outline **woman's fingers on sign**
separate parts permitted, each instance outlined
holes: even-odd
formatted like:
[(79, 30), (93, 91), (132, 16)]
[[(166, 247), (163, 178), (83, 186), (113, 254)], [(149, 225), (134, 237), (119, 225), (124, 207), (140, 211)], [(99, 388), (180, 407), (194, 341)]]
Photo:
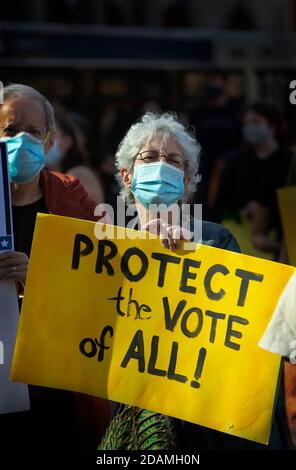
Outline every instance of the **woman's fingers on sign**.
[(179, 244), (179, 240), (187, 240), (187, 241), (191, 240), (192, 236), (191, 232), (187, 229), (176, 225), (170, 225), (165, 221), (161, 219), (153, 219), (146, 224), (142, 225), (142, 230), (146, 230), (153, 234), (160, 235), (161, 242), (164, 247), (173, 250), (177, 249)]
[(23, 283), (25, 282), (28, 269), (28, 256), (24, 253), (13, 251), (8, 252), (0, 254), (0, 280), (4, 280), (13, 279), (19, 281)]

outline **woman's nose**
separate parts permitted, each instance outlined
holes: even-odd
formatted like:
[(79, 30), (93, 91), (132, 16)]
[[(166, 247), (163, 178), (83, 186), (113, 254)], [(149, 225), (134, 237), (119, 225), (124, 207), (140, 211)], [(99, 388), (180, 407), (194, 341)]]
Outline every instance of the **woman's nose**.
[(168, 156), (164, 154), (160, 154), (159, 157), (159, 161), (164, 160), (162, 161), (166, 161), (167, 157)]

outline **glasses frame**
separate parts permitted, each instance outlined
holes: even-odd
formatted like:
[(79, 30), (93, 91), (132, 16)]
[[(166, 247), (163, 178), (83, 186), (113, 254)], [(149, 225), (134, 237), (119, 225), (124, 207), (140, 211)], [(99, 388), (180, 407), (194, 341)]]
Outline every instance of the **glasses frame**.
[[(139, 152), (135, 155), (133, 165), (132, 165), (133, 167), (136, 160), (140, 160), (144, 162), (146, 164), (150, 164), (146, 162), (145, 162), (143, 157), (142, 154), (148, 152), (154, 152), (158, 154), (158, 158), (157, 161), (161, 161), (160, 160), (161, 157), (165, 157), (165, 161), (175, 167), (182, 170), (186, 171), (188, 167), (188, 160), (184, 158), (181, 154), (173, 153), (169, 154), (165, 154), (156, 150), (146, 150)], [(170, 155), (174, 155), (182, 158), (182, 159), (184, 163), (182, 167), (180, 166), (175, 165), (171, 163), (166, 160), (169, 156)], [(141, 156), (140, 157), (140, 158), (137, 157)]]

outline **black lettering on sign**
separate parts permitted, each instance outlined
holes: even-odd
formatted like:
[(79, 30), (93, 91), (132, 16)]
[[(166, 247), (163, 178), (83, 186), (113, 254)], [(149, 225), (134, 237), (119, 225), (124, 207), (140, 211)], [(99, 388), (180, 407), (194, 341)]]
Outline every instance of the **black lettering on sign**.
[(113, 327), (107, 324), (103, 329), (100, 335), (100, 339), (94, 338), (85, 338), (80, 342), (79, 347), (80, 352), (87, 357), (90, 358), (94, 357), (97, 353), (99, 347), (98, 360), (101, 363), (104, 359), (104, 351), (110, 349), (110, 346), (105, 346), (105, 338), (108, 332), (110, 337), (113, 338)]
[(222, 299), (223, 298), (225, 294), (225, 290), (221, 288), (217, 293), (212, 290), (211, 283), (213, 277), (216, 273), (220, 273), (224, 275), (230, 274), (229, 273), (229, 271), (226, 266), (225, 266), (221, 264), (215, 264), (209, 268), (205, 276), (204, 281), (204, 285), (206, 293), (209, 299), (218, 301)]
[(235, 276), (242, 278), (237, 306), (244, 306), (245, 304), (246, 297), (250, 281), (262, 282), (264, 277), (262, 274), (256, 273), (249, 271), (241, 269), (237, 269), (235, 272)]
[(104, 351), (110, 349), (110, 346), (106, 346), (105, 343), (105, 338), (108, 332), (111, 338), (113, 337), (113, 330), (112, 326), (108, 325), (103, 328), (103, 329), (100, 336), (100, 340), (95, 339), (97, 345), (99, 349), (98, 360), (100, 362), (102, 362), (104, 359)]
[[(98, 273), (102, 273), (103, 269), (103, 267), (105, 267), (108, 275), (114, 275), (114, 269), (111, 264), (110, 261), (112, 259), (117, 255), (118, 250), (116, 244), (110, 240), (105, 239), (99, 241), (95, 272)], [(107, 246), (109, 248), (109, 252), (107, 254), (106, 251)]]
[(215, 312), (209, 310), (205, 310), (205, 315), (210, 316), (208, 317), (212, 318), (210, 334), (209, 342), (213, 343), (215, 342), (216, 332), (217, 322), (220, 318), (220, 320), (225, 319), (226, 315), (227, 314)]
[(158, 336), (154, 336), (152, 337), (151, 346), (151, 351), (148, 366), (147, 372), (151, 374), (151, 375), (162, 376), (166, 376), (166, 371), (155, 367), (158, 355), (158, 350), (159, 338)]
[(109, 298), (106, 300), (116, 300), (116, 308), (118, 315), (122, 316), (123, 317), (125, 316), (125, 312), (122, 311), (120, 307), (121, 305), (121, 300), (122, 302), (125, 298), (125, 297), (121, 295), (122, 291), (122, 287), (120, 287), (118, 293), (116, 297)]
[(168, 263), (179, 264), (182, 258), (162, 253), (154, 253), (154, 251), (151, 255), (152, 258), (157, 260), (161, 262), (160, 263), (158, 278), (158, 287), (163, 287), (164, 283), (167, 265)]
[[(79, 268), (80, 258), (82, 256), (86, 256), (90, 254), (93, 250), (94, 249), (94, 245), (91, 239), (87, 236), (83, 234), (76, 234), (74, 241), (73, 251), (72, 256), (72, 270), (77, 269)], [(83, 243), (84, 247), (81, 247)]]
[(174, 313), (171, 317), (169, 302), (168, 297), (164, 297), (163, 300), (163, 304), (165, 320), (165, 325), (166, 329), (170, 331), (174, 331), (174, 329), (181, 314), (183, 310), (186, 305), (186, 301), (184, 300), (179, 301)]
[(143, 330), (137, 330), (133, 338), (126, 354), (120, 366), (124, 368), (126, 368), (128, 364), (131, 359), (134, 359), (138, 361), (138, 371), (140, 372), (144, 372), (145, 370), (144, 344), (143, 334)]
[(97, 352), (97, 348), (95, 340), (92, 338), (85, 338), (80, 342), (79, 347), (79, 349), (81, 353), (87, 357), (91, 358), (95, 356)]
[(201, 262), (196, 260), (193, 260), (185, 258), (183, 263), (183, 267), (181, 280), (180, 287), (180, 291), (188, 293), (191, 293), (195, 294), (196, 292), (196, 287), (192, 286), (188, 286), (187, 282), (189, 278), (190, 279), (196, 280), (197, 273), (193, 272), (190, 272), (190, 267), (199, 268), (201, 264)]
[(135, 319), (139, 319), (143, 320), (147, 319), (147, 320), (151, 318), (151, 316), (147, 317), (142, 317), (141, 315), (141, 311), (146, 312), (151, 312), (151, 308), (146, 304), (139, 304), (138, 300), (132, 299), (132, 293), (133, 289), (131, 288), (130, 287), (128, 304), (127, 313), (128, 318), (130, 315), (130, 308), (132, 304), (135, 306), (136, 312)]
[[(184, 314), (181, 321), (181, 329), (184, 335), (188, 337), (188, 338), (192, 338), (197, 337), (201, 330), (203, 325), (203, 314), (201, 309), (196, 307), (191, 307), (193, 308), (188, 309)], [(194, 330), (190, 331), (187, 325), (188, 320), (192, 314), (195, 314), (197, 320), (196, 324), (196, 328)]]
[(205, 348), (201, 348), (199, 352), (199, 354), (195, 371), (194, 375), (195, 379), (196, 380), (192, 380), (190, 385), (194, 388), (200, 388), (200, 384), (198, 381), (201, 376), (205, 360), (207, 352)]
[(240, 345), (231, 341), (231, 337), (234, 337), (239, 339), (242, 338), (242, 333), (239, 331), (233, 329), (232, 326), (234, 322), (244, 325), (250, 324), (248, 320), (242, 317), (231, 315), (229, 315), (227, 329), (225, 340), (224, 345), (225, 343), (225, 346), (235, 350), (240, 350)]
[(125, 316), (130, 317), (131, 315), (131, 306), (134, 306), (134, 308), (136, 312), (134, 318), (134, 319), (147, 320), (151, 318), (151, 316), (149, 316), (145, 317), (141, 316), (141, 312), (150, 312), (152, 311), (150, 307), (148, 305), (144, 304), (140, 304), (137, 300), (132, 298), (133, 292), (133, 288), (129, 288), (129, 294), (127, 306), (127, 311), (125, 315), (125, 313), (122, 309), (121, 307), (122, 303), (125, 299), (126, 298), (122, 295), (122, 287), (120, 287), (118, 293), (116, 297), (108, 298), (108, 300), (115, 300), (116, 302), (116, 310), (119, 315), (123, 317)]
[(188, 379), (186, 376), (176, 373), (176, 367), (178, 352), (178, 343), (173, 341), (172, 346), (170, 360), (168, 369), (168, 373), (167, 375), (168, 379), (174, 380), (182, 383), (186, 383)]
[[(143, 251), (136, 247), (132, 247), (127, 249), (122, 257), (121, 262), (121, 268), (122, 272), (129, 281), (135, 282), (140, 280), (146, 275), (148, 268), (148, 259)], [(138, 273), (132, 273), (129, 267), (129, 261), (132, 256), (136, 256), (141, 260), (141, 265), (140, 269)]]

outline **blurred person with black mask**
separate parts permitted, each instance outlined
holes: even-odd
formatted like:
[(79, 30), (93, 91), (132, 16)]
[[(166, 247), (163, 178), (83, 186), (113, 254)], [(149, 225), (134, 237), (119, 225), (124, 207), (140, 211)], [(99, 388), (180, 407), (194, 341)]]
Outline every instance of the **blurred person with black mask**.
[(74, 176), (80, 180), (91, 199), (100, 204), (104, 199), (102, 186), (96, 174), (92, 169), (88, 161), (87, 150), (85, 144), (85, 138), (77, 124), (69, 114), (65, 112), (56, 113), (56, 134), (54, 142), (46, 157), (46, 167), (51, 170)]
[(199, 140), (203, 150), (201, 158), (201, 171), (202, 179), (194, 201), (203, 204), (203, 215), (208, 220), (217, 221), (214, 213), (211, 207), (209, 190), (212, 183), (213, 173), (216, 162), (231, 158), (236, 151), (239, 144), (239, 126), (236, 107), (231, 104), (227, 92), (225, 78), (220, 74), (214, 74), (209, 77), (205, 87), (204, 103), (192, 111), (189, 116), (189, 121), (193, 123), (199, 135)]
[[(216, 204), (221, 213), (221, 217), (228, 215), (238, 216), (238, 212), (242, 209), (251, 223), (253, 245), (262, 252), (271, 253), (275, 260), (279, 254), (281, 233), (281, 226), (277, 203), (276, 189), (285, 185), (289, 165), (290, 155), (286, 147), (280, 110), (274, 105), (262, 102), (258, 102), (249, 107), (243, 118), (243, 137), (244, 145), (241, 152), (237, 158), (229, 161), (222, 174), (220, 192)], [(273, 228), (276, 233), (275, 239), (269, 239), (269, 233)]]

